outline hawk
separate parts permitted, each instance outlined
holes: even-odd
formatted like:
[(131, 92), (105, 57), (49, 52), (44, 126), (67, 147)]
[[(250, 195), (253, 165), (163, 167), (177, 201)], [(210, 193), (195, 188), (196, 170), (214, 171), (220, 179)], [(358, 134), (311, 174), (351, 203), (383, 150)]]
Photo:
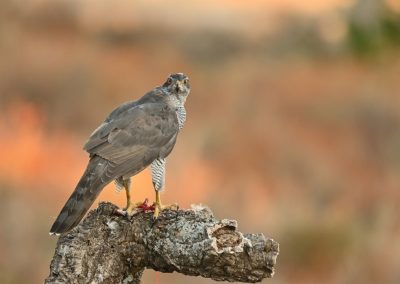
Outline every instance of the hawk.
[(161, 210), (165, 208), (162, 204), (160, 198), (160, 191), (164, 190), (165, 182), (166, 158), (171, 152), (174, 146), (179, 132), (182, 128), (186, 119), (186, 111), (184, 105), (190, 91), (189, 78), (180, 72), (169, 76), (163, 85), (155, 88), (136, 101), (127, 102), (116, 108), (92, 134), (84, 146), (85, 150), (91, 155), (87, 168), (78, 183), (74, 191), (64, 206), (50, 230), (50, 234), (59, 234), (69, 231), (78, 224), (101, 191), (110, 182), (115, 181), (118, 189), (124, 188), (127, 196), (127, 205), (124, 210), (129, 214), (136, 208), (137, 204), (132, 204), (130, 196), (130, 178), (143, 170), (150, 165), (153, 185), (156, 193), (156, 199), (153, 217), (157, 218)]

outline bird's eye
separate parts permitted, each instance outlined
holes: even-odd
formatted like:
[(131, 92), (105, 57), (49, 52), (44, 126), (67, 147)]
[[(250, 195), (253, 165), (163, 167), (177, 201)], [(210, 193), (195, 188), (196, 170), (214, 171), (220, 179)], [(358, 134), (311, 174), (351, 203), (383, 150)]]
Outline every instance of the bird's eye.
[(170, 78), (167, 79), (167, 83), (169, 86), (172, 82), (172, 79)]
[(187, 85), (188, 81), (188, 79), (184, 79), (183, 83), (186, 85)]

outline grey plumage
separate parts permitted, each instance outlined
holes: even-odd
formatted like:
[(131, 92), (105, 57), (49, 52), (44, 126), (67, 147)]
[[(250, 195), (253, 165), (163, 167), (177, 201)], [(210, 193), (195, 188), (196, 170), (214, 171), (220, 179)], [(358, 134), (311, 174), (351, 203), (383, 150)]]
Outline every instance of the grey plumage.
[(103, 188), (113, 180), (125, 180), (141, 171), (152, 163), (160, 166), (152, 167), (153, 182), (156, 190), (163, 189), (165, 176), (165, 159), (171, 152), (175, 144), (179, 130), (183, 127), (186, 117), (184, 105), (186, 98), (190, 91), (190, 87), (186, 76), (181, 73), (170, 75), (164, 84), (147, 93), (139, 100), (126, 103), (116, 108), (92, 134), (83, 148), (90, 154), (90, 160), (86, 170), (74, 191), (51, 228), (50, 233), (62, 233), (68, 231), (78, 224)]

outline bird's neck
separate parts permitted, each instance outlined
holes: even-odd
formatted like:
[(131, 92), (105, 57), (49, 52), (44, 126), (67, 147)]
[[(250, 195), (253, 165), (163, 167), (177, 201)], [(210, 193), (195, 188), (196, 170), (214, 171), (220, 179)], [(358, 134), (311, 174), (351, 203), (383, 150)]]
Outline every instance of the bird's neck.
[(184, 105), (185, 101), (182, 101), (178, 99), (175, 95), (166, 95), (165, 98), (166, 103), (173, 109), (175, 109), (175, 111), (177, 116), (179, 127), (179, 129), (182, 129), (184, 125), (186, 118), (186, 111)]
[(176, 109), (180, 107), (184, 107), (184, 105), (185, 101), (181, 101), (177, 96), (168, 94), (166, 95), (165, 95), (164, 99), (168, 105), (172, 108)]

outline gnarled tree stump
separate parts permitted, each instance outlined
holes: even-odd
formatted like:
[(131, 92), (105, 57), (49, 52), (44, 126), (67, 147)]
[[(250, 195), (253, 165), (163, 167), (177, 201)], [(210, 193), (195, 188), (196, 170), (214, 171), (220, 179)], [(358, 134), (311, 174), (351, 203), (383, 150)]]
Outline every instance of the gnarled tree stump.
[(264, 278), (273, 276), (277, 256), (279, 252), (279, 245), (273, 239), (267, 239), (261, 234), (243, 234), (237, 230), (237, 222), (233, 220), (216, 220), (208, 208), (196, 206), (189, 210), (164, 210), (157, 220), (153, 221), (151, 212), (139, 212), (130, 219), (115, 214), (117, 207), (110, 203), (100, 203), (98, 208), (90, 212), (84, 221), (70, 232), (62, 235), (58, 241), (55, 253), (50, 268), (50, 274), (44, 283), (139, 283), (143, 272), (145, 268), (151, 268), (157, 271), (170, 273), (175, 271), (187, 275), (200, 276), (222, 281), (259, 282)]

